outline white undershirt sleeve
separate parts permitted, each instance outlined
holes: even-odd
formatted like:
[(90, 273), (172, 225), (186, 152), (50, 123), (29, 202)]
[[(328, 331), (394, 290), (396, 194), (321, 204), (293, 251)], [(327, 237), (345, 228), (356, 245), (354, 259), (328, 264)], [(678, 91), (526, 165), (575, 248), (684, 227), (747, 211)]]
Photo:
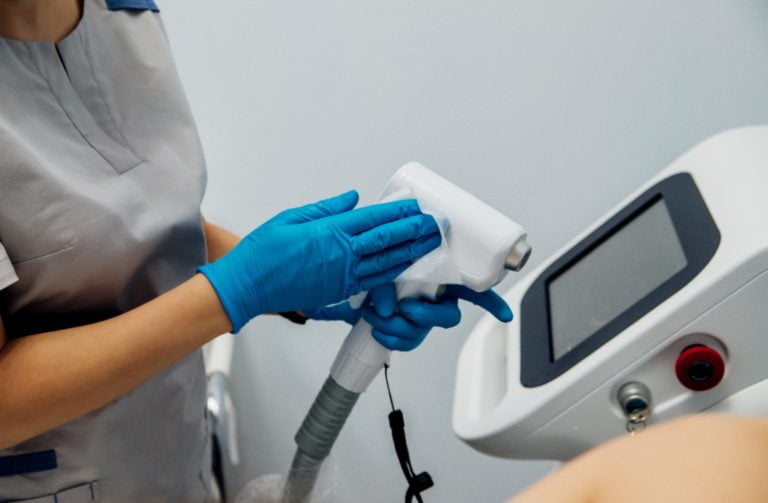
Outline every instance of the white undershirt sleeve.
[(0, 291), (19, 280), (12, 265), (10, 260), (1, 242), (0, 244)]

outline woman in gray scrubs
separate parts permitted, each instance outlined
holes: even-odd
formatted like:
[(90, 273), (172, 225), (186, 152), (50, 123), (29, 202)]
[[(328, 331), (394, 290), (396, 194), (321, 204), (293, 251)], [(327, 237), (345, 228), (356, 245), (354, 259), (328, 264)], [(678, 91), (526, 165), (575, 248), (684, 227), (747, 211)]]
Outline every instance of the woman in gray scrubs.
[[(383, 341), (398, 340), (395, 349), (413, 349), (434, 325), (449, 326), (458, 322), (457, 294), (433, 304), (412, 305), (408, 317), (394, 312), (391, 280), (412, 262), (440, 243), (434, 220), (421, 214), (413, 200), (354, 210), (356, 193), (281, 213), (242, 240), (201, 218), (200, 207), (207, 175), (197, 132), (175, 70), (159, 14), (153, 0), (0, 0), (0, 450), (0, 501), (70, 502), (93, 501), (140, 502), (196, 502), (213, 500), (204, 413), (205, 377), (199, 347), (219, 334), (240, 329), (251, 317), (272, 312), (300, 311), (354, 322), (360, 311), (322, 309), (360, 290), (380, 291), (382, 309), (368, 305), (363, 312)], [(492, 293), (472, 299), (506, 320), (512, 316), (505, 304)]]

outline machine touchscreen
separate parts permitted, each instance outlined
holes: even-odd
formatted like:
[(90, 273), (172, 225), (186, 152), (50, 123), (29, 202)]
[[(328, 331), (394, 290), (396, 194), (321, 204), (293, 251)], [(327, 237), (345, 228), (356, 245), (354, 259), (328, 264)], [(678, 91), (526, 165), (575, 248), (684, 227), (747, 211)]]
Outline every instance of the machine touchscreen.
[(553, 359), (558, 359), (599, 330), (686, 267), (687, 260), (664, 199), (660, 198), (583, 257), (550, 281), (548, 287)]

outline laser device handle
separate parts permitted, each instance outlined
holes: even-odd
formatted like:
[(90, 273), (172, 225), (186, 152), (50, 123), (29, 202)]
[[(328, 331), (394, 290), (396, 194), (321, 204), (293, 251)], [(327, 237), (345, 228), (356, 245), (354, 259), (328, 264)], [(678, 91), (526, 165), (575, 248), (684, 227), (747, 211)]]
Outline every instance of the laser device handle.
[(391, 351), (377, 342), (372, 335), (372, 327), (367, 321), (360, 319), (354, 326), (345, 340), (331, 368), (330, 376), (344, 389), (358, 393), (365, 391), (370, 383), (389, 360)]
[[(372, 326), (362, 318), (354, 325), (345, 340), (331, 368), (330, 376), (346, 390), (361, 393), (366, 390), (368, 386), (389, 360), (391, 351), (377, 342), (372, 335)], [(440, 285), (412, 282), (406, 282), (397, 284), (397, 298), (435, 298), (441, 290)]]

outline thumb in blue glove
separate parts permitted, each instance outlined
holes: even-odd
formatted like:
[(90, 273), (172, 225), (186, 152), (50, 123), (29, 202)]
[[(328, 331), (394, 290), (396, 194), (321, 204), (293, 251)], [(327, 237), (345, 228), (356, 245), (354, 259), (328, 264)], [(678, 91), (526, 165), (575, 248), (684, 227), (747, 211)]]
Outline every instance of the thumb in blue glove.
[(419, 346), (433, 327), (450, 328), (457, 325), (461, 319), (461, 312), (458, 306), (459, 299), (468, 301), (481, 307), (503, 322), (512, 321), (513, 315), (507, 303), (495, 291), (476, 292), (464, 286), (458, 285), (449, 285), (443, 295), (436, 301), (409, 298), (397, 302), (394, 284), (388, 283), (371, 290), (368, 300), (361, 309), (354, 310), (346, 303), (305, 312), (311, 319), (342, 320), (353, 325), (361, 317), (373, 326), (372, 336), (383, 346), (391, 350), (410, 351)]

